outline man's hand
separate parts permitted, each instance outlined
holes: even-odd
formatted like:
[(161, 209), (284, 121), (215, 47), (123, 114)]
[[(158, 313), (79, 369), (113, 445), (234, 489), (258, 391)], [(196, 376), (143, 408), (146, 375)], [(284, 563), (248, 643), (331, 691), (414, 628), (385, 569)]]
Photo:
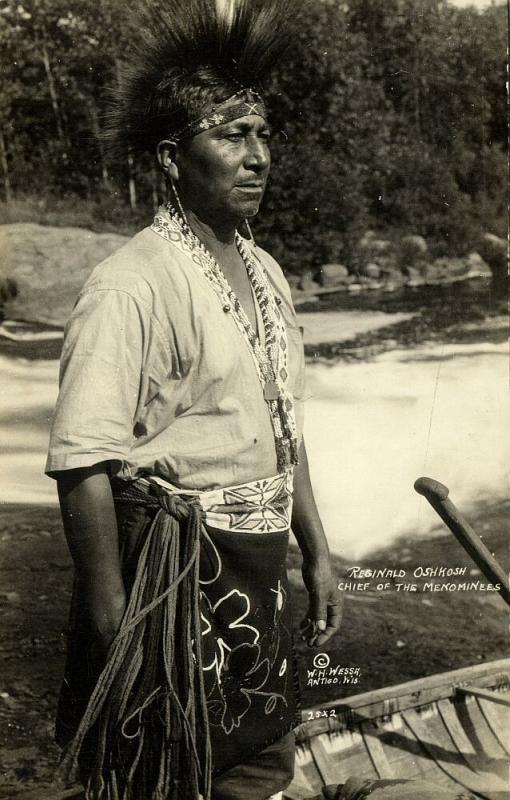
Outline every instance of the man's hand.
[(329, 558), (316, 559), (303, 559), (302, 572), (304, 583), (309, 595), (309, 606), (307, 618), (303, 620), (300, 626), (303, 638), (312, 647), (321, 647), (338, 631), (341, 622), (343, 606), (343, 594), (339, 591), (332, 572)]

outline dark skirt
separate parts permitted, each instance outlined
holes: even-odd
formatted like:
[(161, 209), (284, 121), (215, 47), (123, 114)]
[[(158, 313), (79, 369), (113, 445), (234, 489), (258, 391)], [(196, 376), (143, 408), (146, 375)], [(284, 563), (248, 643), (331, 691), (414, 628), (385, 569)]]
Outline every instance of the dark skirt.
[[(282, 737), (298, 724), (296, 668), (292, 645), (292, 631), (286, 568), (288, 533), (255, 534), (227, 532), (207, 527), (200, 539), (200, 608), (202, 624), (201, 645), (213, 763), (213, 774), (218, 775), (251, 757)], [(76, 581), (72, 600), (66, 669), (57, 711), (56, 740), (63, 748), (73, 739), (102, 667), (95, 655), (93, 639), (83, 604), (80, 586)], [(122, 568), (126, 591), (130, 592), (136, 573), (139, 553), (156, 512), (143, 506), (119, 503), (117, 509)], [(81, 762), (86, 775), (87, 750), (92, 758), (95, 744), (92, 730), (82, 751)]]

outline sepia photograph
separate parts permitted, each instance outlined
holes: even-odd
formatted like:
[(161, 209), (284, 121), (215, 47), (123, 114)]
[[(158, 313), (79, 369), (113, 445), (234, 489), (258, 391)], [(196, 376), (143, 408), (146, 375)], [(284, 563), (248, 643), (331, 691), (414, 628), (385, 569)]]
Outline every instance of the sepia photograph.
[(508, 123), (507, 88), (508, 10), (498, 0), (0, 0), (0, 800), (510, 800), (509, 512)]

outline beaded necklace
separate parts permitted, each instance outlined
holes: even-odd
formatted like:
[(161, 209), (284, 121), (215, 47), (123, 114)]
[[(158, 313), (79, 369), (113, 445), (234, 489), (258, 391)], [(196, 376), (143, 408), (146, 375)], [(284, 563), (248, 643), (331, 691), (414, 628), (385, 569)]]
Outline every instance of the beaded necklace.
[(298, 462), (296, 430), (292, 397), (287, 388), (288, 375), (287, 360), (288, 349), (285, 325), (279, 307), (279, 302), (259, 261), (249, 249), (240, 234), (236, 232), (236, 245), (244, 263), (262, 319), (264, 331), (264, 345), (262, 345), (239, 300), (227, 280), (217, 261), (193, 231), (185, 219), (170, 203), (166, 207), (171, 223), (161, 215), (156, 215), (152, 229), (184, 250), (200, 268), (204, 276), (212, 286), (221, 302), (224, 313), (230, 313), (249, 348), (269, 411), (274, 435), (278, 471), (282, 472), (290, 469)]

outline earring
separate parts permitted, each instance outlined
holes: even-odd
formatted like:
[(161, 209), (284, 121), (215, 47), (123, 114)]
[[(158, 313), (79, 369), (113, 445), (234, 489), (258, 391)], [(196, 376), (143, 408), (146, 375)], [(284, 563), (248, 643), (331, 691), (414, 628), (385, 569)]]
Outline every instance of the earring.
[(249, 235), (251, 241), (254, 247), (256, 247), (256, 243), (252, 232), (251, 227), (247, 219), (245, 217), (244, 224), (245, 226)]
[(178, 211), (183, 221), (187, 223), (187, 220), (174, 180), (169, 176), (169, 180), (172, 192), (174, 196)]

